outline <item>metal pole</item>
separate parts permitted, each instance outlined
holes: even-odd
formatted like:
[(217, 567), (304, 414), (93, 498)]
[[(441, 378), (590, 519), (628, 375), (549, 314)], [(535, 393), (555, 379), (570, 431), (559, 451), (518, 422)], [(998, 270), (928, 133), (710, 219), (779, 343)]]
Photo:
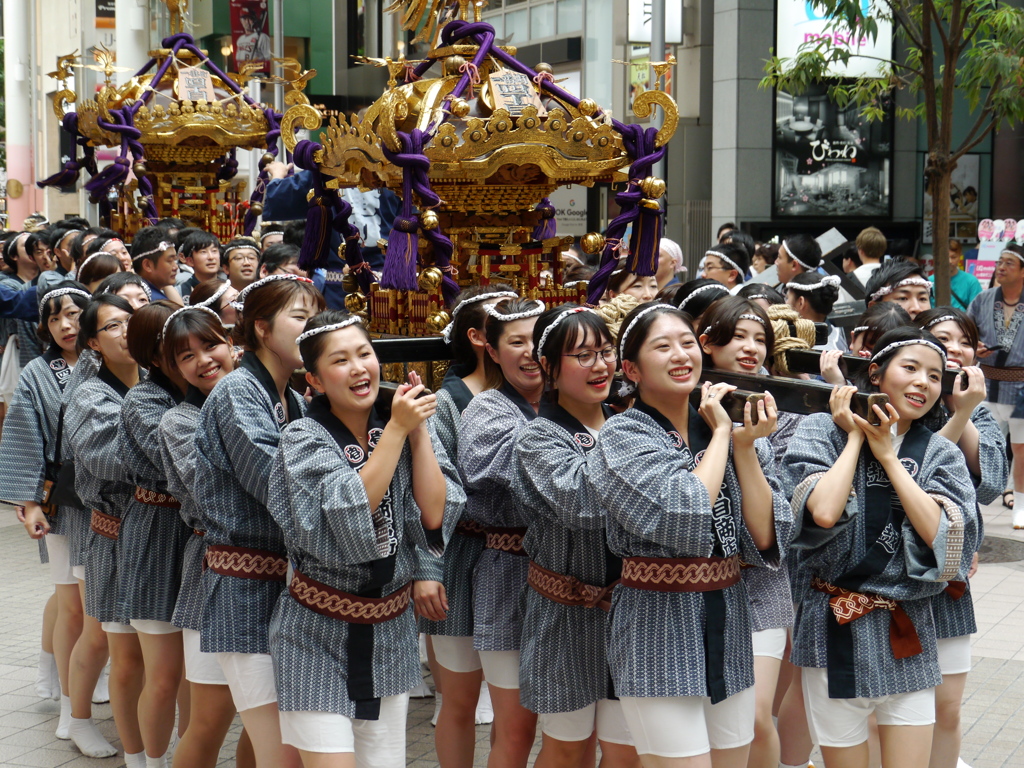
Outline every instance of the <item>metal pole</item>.
[[(665, 33), (666, 21), (665, 0), (651, 0), (651, 43), (649, 57), (649, 62), (659, 62), (665, 60)], [(656, 108), (651, 120), (653, 126), (660, 129), (663, 123), (663, 113)], [(665, 168), (664, 161), (660, 161), (653, 167), (653, 173), (656, 177), (664, 178)], [(652, 68), (651, 73), (652, 83), (655, 74)]]
[[(283, 7), (283, 0), (274, 0), (273, 9), (273, 57), (282, 59), (284, 52)], [(274, 104), (275, 110), (279, 113), (283, 113), (284, 101), (284, 88), (283, 84), (276, 84), (275, 89)]]

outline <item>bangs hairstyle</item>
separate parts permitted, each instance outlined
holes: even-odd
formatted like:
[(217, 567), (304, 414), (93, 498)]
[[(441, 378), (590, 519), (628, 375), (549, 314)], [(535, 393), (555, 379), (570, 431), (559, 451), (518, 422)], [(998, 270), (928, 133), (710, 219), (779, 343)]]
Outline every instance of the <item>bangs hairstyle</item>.
[(86, 250), (88, 263), (84, 263), (84, 267), (79, 268), (77, 277), (78, 281), (86, 285), (98, 280), (102, 281), (111, 276), (122, 271), (122, 262), (115, 256), (100, 249), (109, 241), (97, 239), (90, 242)]
[(163, 364), (160, 356), (162, 328), (168, 317), (182, 306), (169, 300), (161, 300), (142, 307), (131, 316), (126, 333), (128, 350), (133, 359), (142, 367), (149, 370), (155, 362), (159, 368)]
[(202, 250), (211, 246), (220, 246), (219, 240), (212, 234), (203, 230), (194, 230), (189, 233), (181, 243), (180, 248), (180, 254), (182, 258), (191, 258), (194, 251), (198, 250)]
[(226, 268), (229, 264), (229, 258), (232, 251), (239, 249), (250, 249), (254, 251), (259, 262), (261, 255), (261, 250), (256, 241), (249, 237), (235, 238), (221, 247), (221, 266)]
[[(928, 341), (945, 351), (944, 345), (929, 331), (908, 325), (888, 331), (881, 336), (876, 343), (875, 347), (879, 352), (891, 343), (907, 341)], [(909, 348), (909, 345), (895, 350), (879, 362), (879, 368), (872, 374), (868, 373), (870, 366), (862, 370), (852, 380), (859, 390), (870, 392), (879, 392), (881, 387), (870, 380), (874, 377), (880, 382), (892, 362), (899, 353)], [(933, 419), (940, 415), (942, 406), (942, 397), (940, 396), (923, 418)], [(924, 347), (934, 354), (934, 350)], [(940, 370), (943, 363), (940, 358)]]
[(3, 260), (12, 271), (16, 270), (17, 248), (17, 244), (19, 240), (26, 241), (30, 235), (26, 232), (13, 232), (8, 236), (4, 242), (2, 254)]
[[(48, 327), (48, 322), (51, 317), (60, 313), (65, 300), (69, 300), (82, 311), (88, 306), (89, 298), (76, 294), (64, 294), (46, 300), (42, 307), (40, 315), (40, 321), (36, 331), (37, 338), (46, 346), (56, 343), (51, 334)], [(72, 288), (88, 292), (85, 286), (74, 280), (65, 280), (48, 288), (47, 291), (65, 288)]]
[[(305, 370), (314, 374), (318, 374), (319, 367), (318, 363), (326, 348), (328, 339), (333, 332), (324, 332), (304, 339), (299, 345), (299, 351)], [(351, 313), (331, 309), (327, 309), (308, 320), (304, 328), (303, 333), (324, 327), (341, 323), (352, 317)], [(360, 321), (342, 329), (353, 328), (358, 329), (365, 338), (367, 342), (371, 342), (371, 337), (367, 329)]]
[(737, 292), (737, 296), (753, 301), (756, 299), (763, 299), (767, 301), (770, 306), (787, 304), (785, 299), (780, 292), (770, 285), (763, 283), (750, 282), (746, 284)]
[[(494, 310), (501, 315), (513, 315), (537, 309), (536, 301), (522, 298), (504, 299), (494, 304)], [(487, 344), (497, 351), (507, 321), (494, 318), (489, 314), (485, 314), (485, 338)], [(499, 365), (492, 359), (491, 355), (485, 353), (484, 357), (486, 388), (498, 388), (504, 383), (505, 377)]]
[[(697, 335), (694, 330), (693, 321), (689, 314), (669, 305), (656, 305), (658, 309), (650, 311), (652, 303), (637, 305), (624, 319), (620, 326), (620, 334), (628, 331), (625, 346), (619, 344), (620, 350), (620, 363), (625, 360), (636, 363), (639, 357), (639, 353), (649, 334), (651, 326), (659, 319), (666, 316), (678, 318), (693, 332), (696, 341)], [(634, 325), (634, 320), (642, 311), (647, 313), (638, 319)]]
[(162, 359), (167, 370), (177, 370), (177, 357), (189, 348), (191, 336), (209, 344), (230, 344), (227, 331), (218, 320), (204, 310), (182, 312), (169, 323), (163, 340)]
[[(137, 264), (140, 260), (147, 261), (155, 265), (163, 255), (166, 250), (174, 250), (173, 239), (169, 234), (166, 227), (156, 226), (149, 226), (141, 229), (134, 235), (130, 251), (133, 264)], [(166, 249), (154, 251), (162, 242), (169, 242)]]
[[(697, 330), (698, 335), (707, 331), (707, 344), (716, 347), (724, 347), (731, 342), (739, 321), (744, 314), (753, 315), (761, 320), (766, 344), (766, 360), (772, 356), (775, 342), (773, 326), (766, 311), (758, 304), (738, 296), (731, 296), (715, 301), (702, 318), (703, 328)], [(704, 353), (705, 365), (711, 366), (710, 356)]]
[(49, 230), (44, 230), (31, 233), (25, 240), (25, 248), (28, 255), (34, 258), (35, 250), (40, 244), (48, 248), (51, 246), (49, 242), (51, 234)]
[(78, 232), (70, 242), (69, 248), (69, 252), (77, 269), (85, 257), (85, 250), (88, 244), (92, 242), (89, 238), (95, 239), (95, 233), (89, 230)]
[(805, 269), (804, 264), (813, 269), (819, 268), (822, 261), (822, 254), (821, 247), (814, 238), (806, 234), (797, 234), (786, 237), (782, 243), (785, 247), (790, 257)]
[(141, 288), (148, 298), (151, 295), (149, 287), (141, 277), (133, 272), (122, 272), (120, 271), (105, 278), (96, 289), (96, 294), (105, 293), (118, 294), (126, 285), (135, 285)]
[[(922, 267), (915, 263), (903, 258), (895, 258), (884, 263), (874, 271), (865, 288), (865, 293), (870, 303), (872, 295), (882, 288), (895, 285), (908, 278), (915, 277), (925, 279), (927, 278)], [(876, 301), (880, 303), (884, 300), (884, 296)]]
[(797, 274), (787, 285), (793, 285), (810, 286), (811, 290), (798, 290), (792, 291), (796, 296), (806, 298), (813, 312), (824, 315), (831, 313), (834, 305), (840, 296), (839, 286), (823, 282), (824, 276), (816, 272), (805, 272)]
[(279, 313), (291, 307), (296, 299), (309, 297), (317, 313), (323, 312), (326, 307), (323, 295), (311, 283), (304, 280), (286, 279), (277, 279), (254, 289), (245, 297), (244, 306), (234, 330), (235, 341), (250, 351), (257, 352), (262, 346), (255, 328), (257, 320), (268, 323), (268, 331), (273, 328), (274, 320)]
[[(214, 277), (209, 280), (201, 282), (195, 286), (189, 296), (188, 304), (194, 306), (202, 303), (214, 295), (226, 282), (218, 277)], [(225, 291), (218, 302), (220, 306), (210, 307), (219, 313), (219, 312), (226, 302), (227, 293)]]
[(628, 257), (622, 257), (618, 262), (616, 269), (610, 277), (607, 286), (607, 291), (619, 294), (623, 292), (633, 285), (641, 276), (627, 270), (628, 261)]
[(708, 278), (696, 278), (683, 284), (675, 296), (674, 304), (678, 309), (682, 304), (682, 310), (692, 318), (699, 318), (714, 301), (729, 294), (729, 290), (719, 281)]
[(978, 328), (974, 320), (962, 310), (948, 306), (932, 308), (920, 313), (913, 319), (912, 323), (915, 327), (927, 330), (931, 333), (930, 327), (943, 317), (952, 316), (951, 322), (955, 322), (976, 354), (978, 349), (979, 341), (979, 333)]
[(862, 346), (873, 349), (879, 339), (889, 331), (913, 324), (909, 314), (902, 306), (894, 302), (879, 302), (872, 305), (866, 310), (858, 321), (856, 327), (864, 327), (862, 342)]
[(115, 307), (131, 316), (133, 312), (131, 305), (124, 298), (111, 294), (106, 293), (102, 294), (95, 294), (83, 311), (79, 319), (79, 333), (76, 344), (79, 352), (85, 351), (88, 347), (88, 342), (96, 337), (98, 333), (99, 310), (105, 306)]
[[(564, 356), (579, 345), (596, 343), (614, 347), (614, 341), (603, 317), (594, 311), (583, 311), (564, 317), (545, 338), (545, 347), (543, 358), (547, 360), (548, 370), (544, 372), (547, 389), (552, 390), (560, 373)], [(538, 353), (539, 342), (544, 331), (563, 311), (580, 307), (575, 303), (567, 303), (547, 310), (538, 317), (533, 332), (534, 358), (538, 363), (542, 362)]]
[(489, 294), (505, 291), (515, 291), (511, 285), (496, 282), (486, 286), (471, 286), (461, 291), (452, 307), (452, 312), (458, 311), (453, 322), (451, 338), (452, 360), (451, 365), (466, 369), (465, 376), (474, 371), (477, 364), (475, 349), (467, 337), (470, 329), (483, 330), (487, 316), (484, 306), (487, 300), (473, 301), (463, 306), (466, 300)]
[[(735, 242), (724, 242), (708, 248), (705, 256), (717, 256), (726, 270), (731, 271), (735, 270), (739, 273), (736, 279), (737, 283), (743, 283), (749, 270), (751, 256), (745, 247)], [(735, 266), (729, 262), (733, 262)]]
[(298, 263), (301, 248), (292, 244), (283, 242), (272, 245), (262, 252), (259, 258), (257, 270), (261, 272), (265, 269), (268, 276), (276, 271)]

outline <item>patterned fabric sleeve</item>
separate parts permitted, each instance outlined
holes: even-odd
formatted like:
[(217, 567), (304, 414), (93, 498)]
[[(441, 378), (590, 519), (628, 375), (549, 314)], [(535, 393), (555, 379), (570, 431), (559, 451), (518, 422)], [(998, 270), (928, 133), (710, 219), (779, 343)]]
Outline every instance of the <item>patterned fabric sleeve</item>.
[(442, 388), (437, 394), (437, 409), (434, 416), (429, 420), (449, 459), (454, 465), (457, 461), (457, 439), (458, 427), (461, 416), (457, 406), (449, 393)]
[(74, 453), (76, 465), (85, 469), (92, 475), (105, 481), (126, 483), (130, 482), (123, 459), (118, 438), (119, 416), (122, 402), (109, 387), (103, 387), (103, 394), (91, 403), (69, 408), (66, 414), (65, 437)]
[(10, 502), (41, 501), (43, 494), (46, 465), (43, 413), (43, 407), (34, 381), (27, 370), (22, 374), (3, 423), (3, 432), (0, 447), (0, 498)]
[[(129, 393), (122, 405), (118, 433), (118, 439), (123, 447), (129, 474), (132, 482), (145, 487), (148, 478), (139, 475), (140, 471), (148, 475), (155, 469), (163, 479), (168, 476), (160, 450), (159, 429), (160, 418), (154, 418), (153, 410), (155, 405), (153, 397), (139, 397)], [(145, 465), (147, 460), (151, 466), (141, 466), (137, 469), (134, 465), (139, 464)]]
[[(462, 513), (465, 503), (465, 493), (458, 474), (431, 422), (427, 421), (427, 427), (430, 435), (434, 453), (446, 483), (446, 493), (442, 524), (441, 528), (428, 534), (421, 522), (421, 511), (414, 498), (411, 473), (405, 485), (406, 534), (416, 546), (420, 566), (425, 564), (422, 559), (428, 555), (434, 558), (432, 564), (438, 566), (436, 571), (427, 564), (428, 572), (437, 576), (432, 580), (441, 581), (443, 562), (440, 557), (451, 536)], [(411, 467), (411, 456), (407, 465)]]
[(596, 530), (605, 527), (606, 515), (598, 496), (590, 482), (587, 456), (573, 444), (571, 437), (565, 429), (547, 419), (541, 418), (530, 423), (520, 431), (515, 447), (516, 466), (519, 477), (516, 490), (521, 506), (537, 514), (549, 517), (565, 527), (575, 530)]
[(504, 395), (492, 390), (475, 397), (465, 411), (459, 422), (458, 433), (458, 444), (463, 447), (459, 461), (459, 468), (467, 488), (483, 485), (498, 486), (511, 492), (515, 473), (511, 471), (516, 438), (519, 431), (518, 427), (526, 423), (520, 418), (517, 424), (510, 416), (514, 408)]
[(988, 504), (1000, 497), (1006, 486), (1009, 469), (1005, 448), (1005, 443), (998, 424), (989, 409), (983, 405), (979, 405), (970, 418), (979, 432), (979, 461), (982, 472), (976, 488), (976, 495), (979, 504)]
[(740, 526), (740, 553), (745, 563), (755, 566), (777, 569), (786, 555), (795, 531), (792, 510), (783, 489), (776, 469), (775, 448), (766, 438), (755, 440), (755, 448), (762, 471), (771, 488), (775, 537), (775, 544), (767, 550), (758, 550), (746, 525)]
[(709, 495), (703, 483), (686, 468), (684, 454), (672, 448), (662, 430), (651, 422), (651, 429), (636, 429), (639, 416), (627, 417), (623, 414), (611, 418), (602, 429), (597, 443), (594, 485), (610, 515), (630, 534), (666, 547), (685, 556), (708, 556), (713, 544), (713, 518)]

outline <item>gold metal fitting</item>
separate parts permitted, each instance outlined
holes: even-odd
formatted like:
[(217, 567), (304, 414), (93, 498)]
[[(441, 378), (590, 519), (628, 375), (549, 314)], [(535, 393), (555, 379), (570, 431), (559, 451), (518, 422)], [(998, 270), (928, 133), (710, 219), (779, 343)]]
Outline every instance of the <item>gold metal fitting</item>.
[(432, 210), (426, 210), (421, 214), (420, 221), (421, 225), (424, 230), (435, 230), (439, 225), (439, 219), (436, 213)]
[(421, 291), (432, 292), (437, 290), (441, 284), (443, 277), (442, 271), (435, 267), (430, 267), (422, 270), (418, 278), (418, 285)]
[(602, 252), (606, 243), (605, 235), (594, 232), (590, 232), (581, 237), (581, 246), (584, 252), (590, 254), (596, 254)]
[(456, 117), (461, 118), (465, 118), (470, 112), (470, 104), (464, 100), (459, 98), (456, 98), (451, 100), (450, 109), (451, 113)]
[(345, 298), (345, 308), (351, 313), (360, 313), (365, 309), (366, 303), (365, 297), (361, 293), (355, 292), (347, 294)]
[(581, 114), (589, 117), (594, 115), (598, 109), (598, 103), (594, 100), (589, 98), (581, 99), (578, 107)]
[(645, 198), (640, 201), (640, 205), (648, 209), (653, 210), (660, 211), (661, 209), (660, 203), (655, 199)]
[(666, 191), (666, 183), (663, 179), (656, 177), (646, 177), (641, 183), (640, 187), (642, 192), (646, 197), (656, 199), (663, 197)]

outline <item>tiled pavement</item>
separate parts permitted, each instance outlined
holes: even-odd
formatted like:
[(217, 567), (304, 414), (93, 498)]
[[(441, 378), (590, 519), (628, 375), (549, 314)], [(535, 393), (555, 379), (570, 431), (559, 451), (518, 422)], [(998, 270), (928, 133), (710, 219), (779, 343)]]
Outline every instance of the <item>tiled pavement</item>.
[[(973, 643), (975, 666), (968, 680), (963, 711), (964, 744), (961, 757), (974, 768), (1024, 768), (1024, 532), (1011, 532), (1009, 515), (998, 505), (985, 509), (987, 535), (1020, 541), (1020, 561), (983, 564), (972, 582), (980, 630)], [(0, 766), (38, 766), (42, 768), (117, 768), (124, 764), (121, 758), (98, 760), (82, 757), (69, 742), (56, 740), (53, 734), (58, 713), (58, 703), (40, 701), (34, 693), (41, 611), (52, 589), (46, 569), (39, 566), (36, 547), (28, 541), (9, 508), (0, 508), (0, 635)], [(433, 698), (411, 702), (407, 735), (407, 756), (409, 768), (435, 768), (432, 726), (428, 723), (433, 710)], [(118, 746), (109, 705), (93, 707), (101, 731)], [(241, 726), (236, 723), (221, 754), (221, 766), (233, 765), (234, 744)], [(485, 766), (489, 728), (478, 727), (477, 766)]]

